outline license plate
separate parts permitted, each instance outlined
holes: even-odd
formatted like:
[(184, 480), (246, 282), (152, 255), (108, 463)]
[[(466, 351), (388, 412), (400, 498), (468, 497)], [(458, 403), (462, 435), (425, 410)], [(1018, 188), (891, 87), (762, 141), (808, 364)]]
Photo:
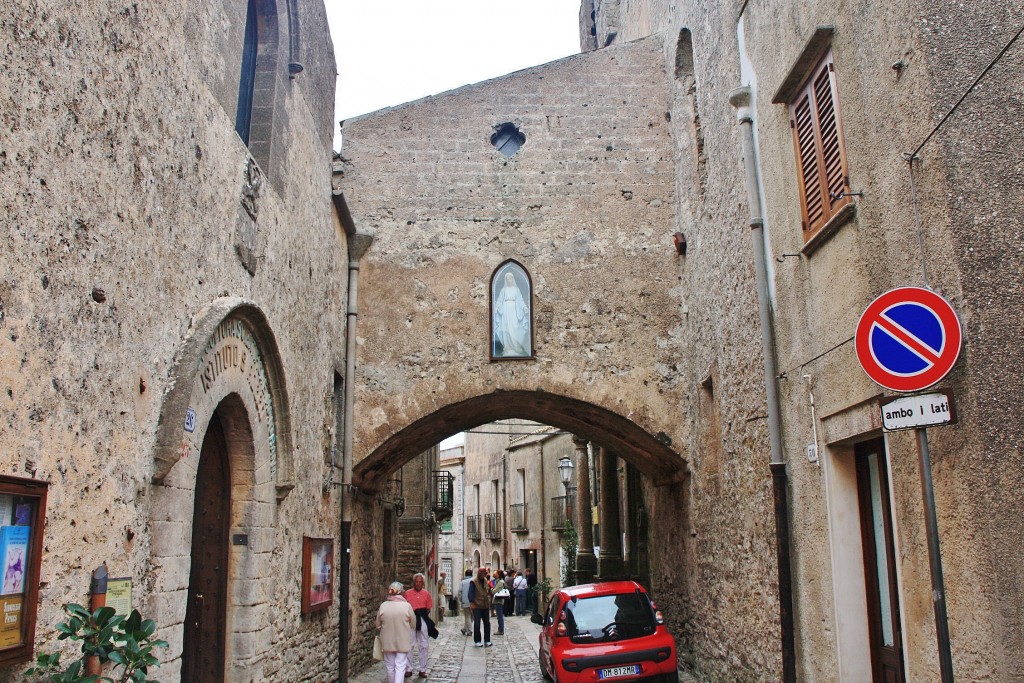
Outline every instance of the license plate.
[(598, 674), (598, 678), (602, 680), (624, 676), (634, 676), (641, 673), (639, 665), (631, 665), (625, 666), (599, 669)]

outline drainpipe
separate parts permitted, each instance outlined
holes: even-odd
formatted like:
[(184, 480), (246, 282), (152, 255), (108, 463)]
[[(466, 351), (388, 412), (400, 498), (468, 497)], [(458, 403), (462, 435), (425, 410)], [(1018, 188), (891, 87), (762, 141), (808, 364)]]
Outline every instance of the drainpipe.
[(538, 580), (544, 580), (539, 577), (543, 571), (543, 577), (547, 579), (546, 568), (546, 526), (547, 524), (546, 513), (548, 502), (545, 496), (545, 470), (543, 441), (537, 441), (537, 459), (540, 465), (540, 474), (538, 478), (539, 481), (541, 508), (540, 547), (538, 555), (538, 563), (537, 568)]
[(338, 680), (342, 683), (348, 682), (348, 644), (351, 626), (350, 597), (351, 528), (353, 515), (353, 434), (356, 340), (359, 261), (373, 242), (373, 234), (357, 231), (347, 238), (349, 260), (348, 269), (348, 291), (346, 333), (346, 358), (343, 441), (341, 507), (339, 592), (339, 647)]
[(748, 220), (753, 244), (767, 399), (768, 422), (776, 531), (783, 670), (783, 682), (789, 683), (796, 682), (794, 630), (792, 607), (792, 587), (787, 490), (787, 475), (782, 446), (778, 380), (773, 320), (768, 291), (765, 242), (761, 212), (762, 200), (760, 192), (753, 129), (753, 113), (750, 87), (744, 86), (729, 92), (729, 102), (736, 109), (737, 119), (740, 125), (747, 195), (750, 215)]

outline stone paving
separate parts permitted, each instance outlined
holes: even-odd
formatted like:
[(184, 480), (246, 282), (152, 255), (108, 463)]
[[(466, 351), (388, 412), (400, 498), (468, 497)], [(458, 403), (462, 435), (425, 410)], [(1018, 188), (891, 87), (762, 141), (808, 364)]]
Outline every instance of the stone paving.
[[(531, 622), (529, 616), (517, 617), (505, 617), (505, 635), (498, 636), (496, 619), (491, 620), (493, 648), (476, 648), (472, 636), (467, 637), (461, 634), (462, 618), (447, 617), (439, 626), (440, 636), (431, 642), (429, 662), (430, 669), (428, 683), (538, 683), (542, 681), (538, 661), (538, 635), (540, 627)], [(383, 663), (378, 662), (362, 673), (349, 677), (350, 683), (385, 683), (386, 675)], [(415, 676), (407, 680), (413, 683), (422, 681)]]

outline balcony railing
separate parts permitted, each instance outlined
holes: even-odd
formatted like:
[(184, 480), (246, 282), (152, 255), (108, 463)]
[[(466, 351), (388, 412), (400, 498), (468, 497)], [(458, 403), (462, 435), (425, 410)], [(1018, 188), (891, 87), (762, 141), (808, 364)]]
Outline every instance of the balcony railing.
[(510, 504), (510, 527), (513, 532), (528, 532), (526, 516), (526, 503)]
[(467, 536), (472, 539), (477, 540), (481, 539), (481, 515), (471, 515), (466, 518), (467, 524)]
[(432, 472), (433, 482), (433, 492), (432, 509), (435, 519), (439, 522), (443, 521), (452, 517), (454, 509), (454, 476), (449, 472), (441, 470), (436, 470)]
[(553, 529), (562, 530), (570, 526), (575, 526), (575, 495), (570, 495), (551, 498), (551, 525)]
[(501, 513), (491, 513), (485, 515), (484, 519), (485, 529), (485, 536), (489, 539), (500, 539), (502, 535), (501, 520)]

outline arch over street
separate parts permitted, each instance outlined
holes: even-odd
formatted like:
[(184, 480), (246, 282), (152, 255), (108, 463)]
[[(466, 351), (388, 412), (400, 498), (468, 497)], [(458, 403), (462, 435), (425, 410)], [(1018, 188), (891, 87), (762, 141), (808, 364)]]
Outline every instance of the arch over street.
[(540, 391), (498, 391), (450, 404), (394, 433), (354, 468), (354, 483), (361, 491), (378, 492), (389, 475), (432, 445), (457, 432), (502, 419), (522, 418), (554, 426), (604, 446), (626, 461), (633, 464), (658, 486), (678, 482), (685, 476), (686, 460), (671, 446), (671, 439), (665, 434), (652, 435), (630, 420), (607, 409), (576, 399)]

